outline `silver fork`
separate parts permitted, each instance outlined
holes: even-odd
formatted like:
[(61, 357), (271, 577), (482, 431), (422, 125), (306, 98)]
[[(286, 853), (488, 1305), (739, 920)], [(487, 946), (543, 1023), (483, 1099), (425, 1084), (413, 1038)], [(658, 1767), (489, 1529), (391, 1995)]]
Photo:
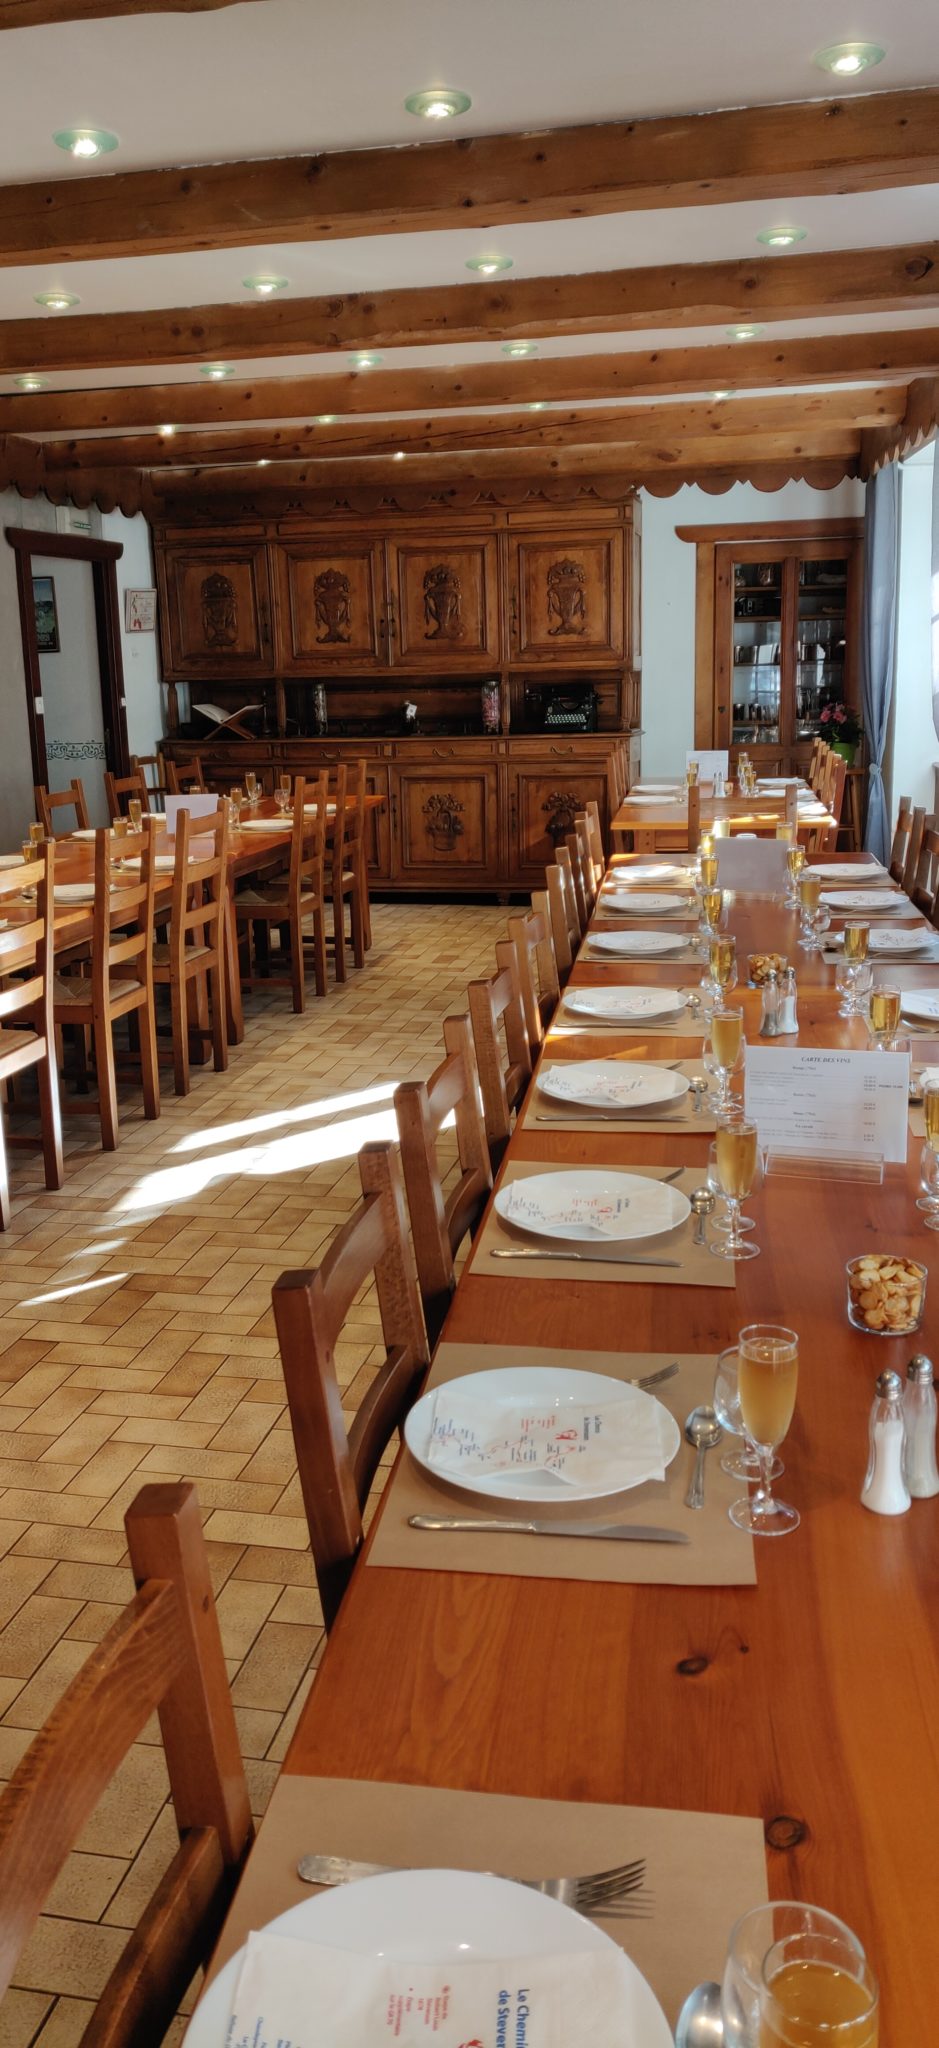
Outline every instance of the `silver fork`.
[[(607, 1870), (576, 1876), (526, 1880), (511, 1877), (506, 1881), (518, 1883), (557, 1901), (588, 1917), (604, 1915), (621, 1904), (642, 1888), (646, 1870), (645, 1859), (637, 1859)], [(333, 1886), (354, 1882), (366, 1878), (394, 1873), (395, 1867), (358, 1862), (344, 1858), (309, 1854), (298, 1860), (297, 1871), (301, 1879), (311, 1884)]]

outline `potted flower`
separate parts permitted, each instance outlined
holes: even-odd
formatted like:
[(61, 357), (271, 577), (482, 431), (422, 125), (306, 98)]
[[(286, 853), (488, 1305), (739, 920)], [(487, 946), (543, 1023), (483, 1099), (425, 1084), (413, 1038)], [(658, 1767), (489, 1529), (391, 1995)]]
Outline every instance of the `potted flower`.
[(841, 700), (824, 706), (819, 715), (819, 719), (822, 735), (834, 751), (843, 756), (849, 767), (853, 765), (857, 748), (862, 736), (862, 723), (855, 709)]

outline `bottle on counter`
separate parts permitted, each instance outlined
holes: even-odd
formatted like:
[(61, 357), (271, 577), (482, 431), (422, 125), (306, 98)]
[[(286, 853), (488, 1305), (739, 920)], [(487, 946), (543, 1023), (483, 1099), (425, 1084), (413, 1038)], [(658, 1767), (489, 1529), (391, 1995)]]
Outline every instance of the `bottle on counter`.
[(869, 1425), (869, 1460), (861, 1495), (861, 1503), (872, 1512), (888, 1516), (904, 1514), (911, 1506), (911, 1496), (904, 1474), (904, 1445), (905, 1431), (903, 1397), (903, 1382), (897, 1372), (885, 1371), (878, 1376)]
[(937, 1406), (932, 1361), (924, 1355), (916, 1354), (907, 1366), (907, 1381), (903, 1396), (904, 1438), (904, 1476), (909, 1493), (914, 1498), (929, 1498), (939, 1493), (939, 1471), (936, 1458)]

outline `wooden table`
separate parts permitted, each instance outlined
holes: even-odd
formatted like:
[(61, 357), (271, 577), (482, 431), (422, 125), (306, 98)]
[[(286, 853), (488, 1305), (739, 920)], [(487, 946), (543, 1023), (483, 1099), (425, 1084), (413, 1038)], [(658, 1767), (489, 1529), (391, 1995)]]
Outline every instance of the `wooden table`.
[[(649, 1589), (358, 1566), (284, 1766), (288, 1774), (379, 1779), (530, 1795), (761, 1815), (771, 1895), (810, 1898), (842, 1915), (863, 1939), (883, 1985), (882, 2048), (913, 2048), (934, 2040), (939, 1998), (937, 1819), (939, 1804), (939, 1498), (892, 1522), (860, 1508), (874, 1376), (888, 1365), (902, 1371), (914, 1349), (939, 1357), (939, 1280), (934, 1276), (923, 1330), (913, 1339), (883, 1341), (854, 1331), (846, 1320), (844, 1263), (851, 1254), (877, 1246), (929, 1260), (930, 1244), (914, 1205), (916, 1144), (909, 1169), (887, 1168), (884, 1187), (771, 1179), (751, 1202), (762, 1256), (737, 1268), (735, 1290), (531, 1280), (463, 1274), (444, 1333), (448, 1339), (557, 1347), (717, 1351), (755, 1318), (793, 1323), (802, 1340), (799, 1393), (780, 1492), (799, 1506), (803, 1524), (791, 1538), (757, 1543), (757, 1588)], [(704, 1166), (707, 1135), (579, 1134), (553, 1128), (515, 1133), (507, 1156), (515, 1160)], [(801, 1044), (863, 1045), (864, 1025), (838, 1019), (831, 966), (799, 954)], [(781, 907), (739, 901), (732, 916), (741, 957), (752, 945), (792, 951), (793, 919)], [(585, 1058), (628, 1043), (643, 1057), (678, 1057), (688, 1041), (594, 1033), (580, 1041)], [(741, 991), (749, 1036), (756, 1034), (759, 994)], [(614, 976), (638, 981), (667, 971), (640, 964)], [(579, 960), (575, 983), (599, 978)], [(549, 1058), (573, 1041), (548, 1038)], [(938, 969), (912, 971), (937, 986)]]
[[(684, 798), (678, 804), (656, 796), (642, 798), (628, 794), (611, 821), (614, 849), (622, 846), (625, 833), (632, 834), (632, 850), (637, 853), (666, 852), (688, 849), (687, 803)], [(773, 837), (778, 825), (785, 822), (785, 798), (760, 795), (752, 799), (738, 796), (717, 799), (701, 794), (700, 823), (702, 828), (720, 821), (727, 823), (729, 830)], [(802, 842), (830, 828), (836, 821), (827, 813), (821, 816), (799, 819), (798, 836)]]

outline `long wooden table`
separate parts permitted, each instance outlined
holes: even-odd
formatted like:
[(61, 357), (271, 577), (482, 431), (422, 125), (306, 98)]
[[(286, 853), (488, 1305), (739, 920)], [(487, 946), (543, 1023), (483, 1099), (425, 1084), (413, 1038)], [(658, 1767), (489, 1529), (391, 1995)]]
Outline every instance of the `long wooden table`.
[[(939, 1796), (939, 1500), (920, 1502), (896, 1522), (868, 1514), (859, 1504), (875, 1375), (920, 1349), (939, 1357), (939, 1280), (934, 1276), (923, 1329), (914, 1339), (882, 1340), (852, 1330), (845, 1311), (845, 1259), (869, 1247), (930, 1259), (932, 1243), (915, 1210), (917, 1143), (911, 1143), (909, 1168), (888, 1167), (883, 1187), (770, 1178), (750, 1204), (762, 1256), (737, 1268), (735, 1290), (593, 1283), (462, 1276), (444, 1333), (451, 1340), (593, 1349), (717, 1352), (750, 1320), (783, 1320), (800, 1332), (800, 1384), (780, 1492), (800, 1507), (802, 1527), (784, 1540), (756, 1542), (758, 1587), (682, 1590), (384, 1569), (360, 1562), (290, 1748), (286, 1774), (396, 1781), (546, 1797), (759, 1815), (764, 1824), (770, 1894), (822, 1902), (858, 1930), (882, 1981), (882, 2048), (915, 2048), (934, 2040), (939, 2002), (937, 1823)], [(800, 977), (800, 1044), (863, 1046), (864, 1023), (838, 1019), (832, 966), (796, 949), (795, 916), (769, 901), (738, 900), (730, 914), (741, 962), (757, 946), (790, 953)], [(571, 1163), (704, 1165), (707, 1135), (580, 1134), (550, 1127), (515, 1132), (508, 1159)], [(660, 1060), (689, 1052), (687, 1039), (585, 1033), (575, 1048), (585, 1058), (624, 1049)], [(640, 963), (611, 970), (617, 982), (694, 977), (696, 972)], [(939, 986), (939, 970), (906, 965), (890, 974)], [(748, 1037), (756, 1037), (759, 994), (742, 989)], [(582, 957), (574, 967), (575, 984), (612, 978)], [(573, 1040), (550, 1034), (548, 1057), (572, 1052)]]
[[(645, 796), (629, 793), (610, 822), (614, 846), (622, 846), (626, 834), (632, 835), (632, 849), (636, 854), (688, 850), (687, 801), (673, 802), (662, 796)], [(762, 837), (774, 837), (777, 825), (785, 822), (785, 798), (764, 795), (748, 798), (737, 795), (717, 799), (702, 793), (700, 808), (701, 827), (724, 821), (733, 833), (752, 833)], [(819, 816), (799, 818), (798, 835), (799, 841), (806, 842), (829, 829), (836, 822), (830, 813)]]

